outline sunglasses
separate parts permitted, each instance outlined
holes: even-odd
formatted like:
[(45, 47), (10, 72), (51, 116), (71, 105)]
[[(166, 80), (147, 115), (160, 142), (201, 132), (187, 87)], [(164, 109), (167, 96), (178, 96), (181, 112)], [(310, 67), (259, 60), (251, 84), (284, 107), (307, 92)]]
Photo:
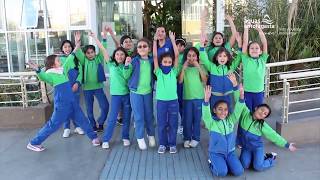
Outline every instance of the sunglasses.
[(141, 45), (136, 47), (139, 49), (144, 48), (146, 48), (149, 46), (145, 45)]

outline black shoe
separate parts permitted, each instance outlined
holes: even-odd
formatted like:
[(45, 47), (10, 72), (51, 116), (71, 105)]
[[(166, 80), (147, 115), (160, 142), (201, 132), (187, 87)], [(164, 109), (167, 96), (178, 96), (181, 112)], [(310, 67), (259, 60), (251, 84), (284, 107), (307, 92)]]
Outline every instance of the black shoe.
[(121, 126), (123, 125), (123, 121), (121, 117), (120, 119), (117, 119), (117, 124)]
[(92, 127), (94, 132), (98, 132), (97, 131), (98, 128), (95, 126)]
[(104, 129), (103, 125), (99, 125), (98, 129), (97, 127), (97, 132), (102, 132)]
[(265, 160), (270, 158), (274, 160), (276, 159), (277, 155), (277, 153), (271, 152), (270, 153), (266, 153), (265, 156)]

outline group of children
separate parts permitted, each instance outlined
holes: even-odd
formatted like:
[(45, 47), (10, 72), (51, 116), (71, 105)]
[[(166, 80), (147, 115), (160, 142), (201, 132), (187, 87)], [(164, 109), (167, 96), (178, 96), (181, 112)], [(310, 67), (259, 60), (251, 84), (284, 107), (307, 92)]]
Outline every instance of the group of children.
[[(54, 88), (54, 111), (52, 117), (33, 139), (28, 144), (27, 148), (34, 151), (43, 151), (41, 144), (48, 136), (58, 129), (61, 124), (65, 123), (64, 137), (68, 137), (70, 133), (70, 117), (74, 123), (77, 134), (87, 134), (95, 147), (101, 144), (95, 131), (104, 131), (102, 139), (102, 148), (110, 148), (110, 142), (118, 116), (122, 115), (122, 138), (124, 147), (130, 145), (129, 133), (132, 112), (135, 126), (135, 136), (141, 150), (147, 149), (145, 138), (145, 129), (147, 134), (149, 148), (156, 146), (153, 112), (153, 90), (155, 90), (158, 145), (158, 153), (162, 154), (169, 150), (170, 153), (177, 153), (177, 136), (179, 113), (183, 130), (184, 148), (196, 147), (200, 141), (200, 123), (202, 119), (210, 134), (209, 149), (209, 167), (213, 174), (219, 176), (225, 176), (229, 171), (236, 176), (241, 174), (252, 163), (254, 169), (260, 171), (273, 166), (276, 154), (264, 154), (262, 135), (281, 147), (285, 147), (292, 151), (296, 149), (293, 143), (289, 143), (279, 135), (263, 120), (271, 114), (271, 109), (267, 104), (263, 104), (265, 66), (268, 58), (267, 41), (262, 30), (257, 28), (262, 44), (261, 48), (258, 42), (248, 43), (248, 27), (244, 27), (243, 40), (237, 31), (231, 17), (227, 16), (232, 32), (230, 40), (226, 43), (221, 32), (214, 33), (212, 39), (208, 45), (206, 35), (202, 33), (200, 39), (200, 46), (186, 48), (185, 40), (176, 38), (174, 32), (169, 32), (169, 39), (163, 26), (158, 27), (151, 46), (148, 39), (142, 38), (137, 43), (135, 52), (132, 51), (133, 44), (130, 36), (123, 36), (118, 43), (110, 27), (103, 27), (102, 42), (92, 33), (88, 34), (94, 39), (99, 49), (98, 55), (93, 45), (85, 46), (83, 52), (80, 48), (81, 36), (79, 32), (75, 33), (75, 48), (70, 41), (63, 41), (61, 48), (63, 55), (59, 57), (55, 55), (47, 56), (45, 70), (39, 69), (38, 65), (30, 63), (30, 67), (36, 70), (39, 79), (51, 84)], [(109, 69), (111, 108), (108, 117), (109, 103), (103, 90), (105, 78), (104, 65)], [(111, 57), (106, 50), (107, 43), (106, 39), (107, 33), (111, 35), (117, 46)], [(93, 113), (94, 96), (98, 101), (101, 113), (96, 125)], [(79, 104), (79, 91), (83, 90), (88, 119), (84, 115)], [(243, 86), (238, 83), (234, 72), (241, 63), (243, 67)], [(237, 145), (241, 148), (240, 161), (234, 150)], [(234, 59), (232, 48), (237, 40), (238, 48)], [(234, 125), (239, 122), (237, 134), (236, 135)], [(108, 116), (105, 131), (104, 122)]]

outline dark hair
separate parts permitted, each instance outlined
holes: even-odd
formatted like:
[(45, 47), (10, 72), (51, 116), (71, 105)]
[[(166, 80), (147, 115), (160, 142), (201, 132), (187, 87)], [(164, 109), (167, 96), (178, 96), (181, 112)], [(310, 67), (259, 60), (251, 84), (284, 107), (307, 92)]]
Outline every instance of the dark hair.
[(119, 65), (117, 61), (115, 59), (115, 55), (117, 51), (122, 51), (125, 55), (125, 60), (128, 56), (128, 54), (126, 50), (122, 47), (119, 47), (113, 51), (113, 56), (112, 54), (111, 60), (113, 63), (114, 61), (117, 66)]
[[(69, 43), (71, 47), (71, 51), (75, 50), (74, 49), (74, 46), (72, 42), (69, 40), (64, 40), (61, 44), (60, 48), (61, 52), (65, 53), (63, 52), (63, 48), (64, 44)], [(75, 68), (78, 72), (79, 68), (79, 61), (75, 55), (74, 57)]]
[(261, 107), (266, 107), (269, 111), (268, 115), (264, 118), (268, 118), (271, 114), (271, 109), (269, 105), (267, 104), (261, 104), (255, 107), (257, 108), (254, 109), (257, 109)]
[(212, 37), (211, 40), (210, 45), (211, 43), (212, 48), (216, 47), (214, 43), (213, 42), (214, 37), (217, 35), (221, 35), (223, 39), (223, 43), (222, 43), (221, 47), (224, 47), (225, 43), (225, 41), (223, 33), (219, 32), (214, 32)]
[(161, 54), (158, 61), (160, 66), (162, 64), (162, 60), (166, 57), (170, 57), (172, 60), (172, 65), (170, 66), (173, 66), (174, 62), (175, 59), (173, 58), (171, 53), (170, 52), (166, 52), (162, 54)]
[(256, 41), (251, 41), (248, 45), (247, 49), (249, 49), (247, 51), (249, 56), (250, 56), (249, 51), (251, 45), (254, 44), (258, 44), (261, 50), (262, 50), (260, 43)]
[(190, 51), (194, 51), (196, 53), (197, 57), (197, 61), (199, 62), (199, 52), (197, 48), (193, 47), (191, 47), (187, 48), (184, 52), (183, 57), (183, 64), (187, 59), (187, 55), (189, 52)]
[[(211, 109), (212, 113), (216, 114), (213, 112), (213, 109), (216, 109), (219, 105), (223, 103), (227, 104), (227, 108), (228, 106), (228, 102), (224, 100), (219, 100), (216, 102), (215, 103), (213, 106), (212, 111)], [(228, 114), (229, 116), (229, 111)]]
[(137, 47), (140, 42), (144, 42), (147, 43), (147, 44), (150, 49), (151, 45), (150, 47), (150, 41), (146, 38), (142, 38), (138, 40), (133, 52), (132, 56), (130, 57), (134, 57), (138, 55), (139, 55), (137, 51)]
[(120, 46), (122, 46), (122, 45), (126, 39), (128, 39), (132, 40), (130, 36), (128, 35), (123, 35), (120, 39)]
[(164, 28), (166, 32), (166, 29), (164, 25), (162, 24), (158, 24), (160, 25), (156, 26), (156, 30), (158, 28)]
[(49, 70), (50, 69), (54, 66), (56, 57), (58, 56), (56, 55), (50, 55), (46, 57), (45, 64), (45, 71)]
[(232, 55), (230, 53), (226, 48), (222, 47), (220, 47), (213, 57), (213, 59), (211, 61), (217, 66), (219, 66), (219, 63), (217, 59), (218, 55), (224, 52), (225, 53), (226, 53), (228, 59), (226, 65), (228, 68), (229, 70), (230, 68), (232, 59)]
[(175, 43), (176, 41), (176, 45), (180, 44), (182, 46), (186, 46), (186, 42), (183, 38), (180, 38), (176, 39)]
[(95, 46), (91, 45), (86, 45), (83, 50), (84, 54), (85, 53), (90, 49), (92, 49), (95, 53)]

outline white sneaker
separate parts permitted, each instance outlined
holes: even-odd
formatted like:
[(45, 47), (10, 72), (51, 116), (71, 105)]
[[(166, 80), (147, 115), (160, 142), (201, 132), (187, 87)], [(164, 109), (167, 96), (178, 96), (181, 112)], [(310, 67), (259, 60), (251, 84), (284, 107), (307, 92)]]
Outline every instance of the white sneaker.
[(103, 142), (102, 147), (104, 149), (108, 149), (109, 147), (109, 143), (107, 142)]
[(190, 143), (190, 147), (194, 147), (192, 148), (198, 147), (196, 146), (200, 143), (198, 141), (194, 140), (193, 139)]
[(95, 146), (100, 146), (101, 144), (101, 142), (99, 138), (96, 138), (92, 140), (92, 145)]
[(130, 140), (128, 139), (123, 139), (123, 146), (130, 146)]
[(138, 144), (140, 149), (142, 150), (146, 150), (147, 148), (144, 138), (140, 139), (137, 139)]
[(74, 131), (74, 133), (76, 133), (80, 135), (84, 135), (84, 131), (79, 127), (76, 127)]
[(156, 146), (155, 137), (153, 136), (148, 136), (149, 143), (149, 147), (155, 147)]
[(61, 135), (65, 138), (68, 138), (70, 135), (70, 129), (64, 129), (63, 135)]
[(190, 148), (190, 140), (189, 142), (188, 140), (184, 142), (184, 147), (186, 148)]

